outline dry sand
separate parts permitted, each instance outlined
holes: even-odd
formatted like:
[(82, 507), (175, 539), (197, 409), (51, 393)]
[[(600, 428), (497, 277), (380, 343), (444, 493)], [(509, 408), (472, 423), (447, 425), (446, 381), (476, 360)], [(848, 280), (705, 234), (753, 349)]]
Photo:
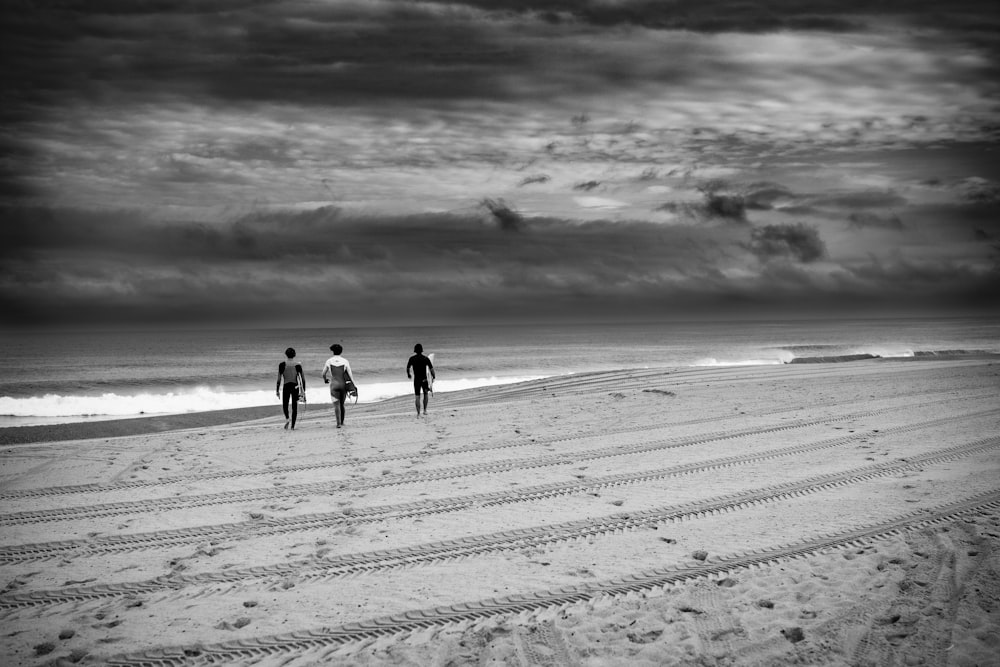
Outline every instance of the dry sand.
[(227, 665), (998, 665), (1000, 644), (1000, 365), (987, 358), (714, 369), (656, 369), (597, 374), (435, 396), (429, 416), (416, 419), (410, 399), (351, 408), (345, 429), (334, 429), (330, 411), (311, 406), (296, 431), (284, 431), (278, 414), (241, 423), (171, 422), (86, 427), (86, 439), (43, 442), (39, 430), (3, 435), (0, 504), (0, 664)]

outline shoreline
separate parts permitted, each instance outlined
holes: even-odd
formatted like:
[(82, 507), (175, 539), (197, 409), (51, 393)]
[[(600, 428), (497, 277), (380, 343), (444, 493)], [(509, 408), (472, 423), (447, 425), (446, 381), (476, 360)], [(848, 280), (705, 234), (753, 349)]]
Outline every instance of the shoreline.
[[(232, 424), (281, 415), (281, 405), (276, 404), (214, 410), (58, 423), (0, 427), (0, 446), (120, 437)], [(659, 370), (672, 371), (706, 369), (771, 368), (785, 366), (820, 366), (862, 363), (928, 362), (951, 361), (985, 361), (1000, 360), (1000, 354), (983, 350), (943, 350), (933, 353), (923, 352), (910, 356), (884, 356), (865, 354), (830, 357), (804, 357), (785, 362), (762, 364), (731, 364), (679, 366), (666, 366)], [(472, 387), (448, 392), (450, 394), (461, 394), (476, 390), (494, 390), (537, 380)], [(372, 405), (410, 397), (406, 394), (382, 399), (364, 405)], [(330, 410), (331, 405), (325, 402), (316, 407), (310, 403), (309, 412)], [(621, 368), (603, 372), (624, 373), (651, 369), (647, 368)]]
[[(142, 435), (195, 428), (219, 426), (281, 416), (281, 405), (259, 406), (177, 414), (133, 417), (106, 420), (6, 427), (0, 428), (0, 446), (83, 440)], [(309, 412), (330, 410), (330, 404), (321, 404), (320, 408), (310, 406)]]

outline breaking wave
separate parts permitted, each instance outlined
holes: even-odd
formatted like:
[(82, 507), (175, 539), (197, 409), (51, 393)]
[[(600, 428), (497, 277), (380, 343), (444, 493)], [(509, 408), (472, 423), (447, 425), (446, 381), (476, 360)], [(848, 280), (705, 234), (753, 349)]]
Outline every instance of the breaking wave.
[(975, 350), (955, 349), (953, 350), (909, 351), (898, 353), (863, 353), (826, 356), (796, 357), (787, 362), (792, 364), (811, 363), (835, 363), (848, 362), (872, 359), (915, 359), (940, 358), (983, 357), (998, 357), (1000, 354), (986, 350)]
[[(119, 418), (209, 411), (253, 407), (279, 403), (273, 391), (262, 390), (244, 391), (229, 391), (219, 388), (200, 386), (168, 392), (104, 393), (98, 395), (67, 395), (51, 394), (23, 397), (0, 397), (0, 417), (13, 418), (42, 418), (47, 423), (54, 423), (60, 420), (71, 421), (82, 418)], [(411, 394), (413, 389), (412, 381), (363, 384), (359, 386), (359, 402), (368, 403)], [(439, 393), (539, 379), (543, 376), (473, 378), (436, 381), (434, 388)], [(310, 402), (326, 403), (330, 401), (328, 388), (323, 384), (308, 387), (307, 395)]]
[(698, 360), (690, 365), (698, 367), (717, 367), (804, 364), (840, 363), (879, 359), (892, 360), (976, 357), (1000, 357), (1000, 352), (980, 349), (959, 349), (916, 351), (905, 349), (876, 349), (865, 351), (846, 351), (842, 348), (825, 349), (825, 346), (790, 346), (786, 348), (775, 349), (757, 353), (747, 358), (723, 358), (707, 357)]
[(698, 360), (691, 365), (697, 367), (720, 367), (743, 366), (778, 365), (788, 363), (780, 358), (770, 359), (763, 358), (757, 359), (720, 359), (712, 357), (707, 357)]

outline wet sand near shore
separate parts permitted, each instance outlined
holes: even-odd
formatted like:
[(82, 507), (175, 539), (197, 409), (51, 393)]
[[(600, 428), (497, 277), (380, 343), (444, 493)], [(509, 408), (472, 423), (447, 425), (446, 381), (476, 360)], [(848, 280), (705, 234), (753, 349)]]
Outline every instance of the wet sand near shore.
[(1000, 366), (995, 359), (935, 359), (896, 363), (879, 360), (781, 366), (622, 370), (435, 395), (428, 416), (416, 418), (410, 398), (350, 407), (345, 428), (335, 430), (329, 406), (309, 406), (296, 431), (285, 431), (279, 408), (0, 431), (0, 663), (7, 665), (757, 665), (997, 665), (1000, 645)]
[[(0, 428), (0, 446), (14, 444), (120, 437), (192, 428), (215, 426), (268, 418), (280, 414), (281, 406), (258, 406), (253, 407), (169, 415), (163, 415), (69, 423)], [(331, 409), (327, 403), (309, 407), (314, 410), (325, 411)]]

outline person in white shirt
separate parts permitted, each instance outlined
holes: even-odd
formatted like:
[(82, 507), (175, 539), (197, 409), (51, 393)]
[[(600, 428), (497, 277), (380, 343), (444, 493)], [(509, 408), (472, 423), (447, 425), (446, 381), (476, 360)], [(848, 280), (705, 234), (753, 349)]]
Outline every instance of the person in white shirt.
[(342, 356), (343, 349), (340, 344), (333, 344), (330, 348), (334, 355), (325, 362), (323, 373), (324, 382), (330, 385), (330, 390), (337, 422), (337, 428), (342, 428), (345, 418), (345, 400), (347, 396), (347, 386), (346, 381), (349, 377), (354, 382), (353, 372), (348, 360)]

